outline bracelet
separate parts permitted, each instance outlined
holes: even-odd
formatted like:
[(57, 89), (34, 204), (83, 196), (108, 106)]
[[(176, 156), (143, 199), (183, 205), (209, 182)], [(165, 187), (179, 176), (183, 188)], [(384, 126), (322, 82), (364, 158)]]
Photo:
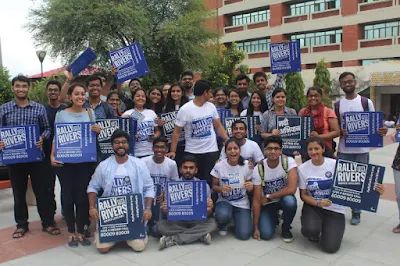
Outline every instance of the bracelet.
[(90, 207), (90, 210), (95, 209), (97, 208), (95, 207)]
[(319, 207), (321, 207), (319, 205), (321, 201), (322, 200), (317, 200), (316, 206)]
[(145, 210), (151, 210), (151, 207), (147, 206), (146, 205)]
[(253, 231), (259, 231), (258, 227), (254, 227)]

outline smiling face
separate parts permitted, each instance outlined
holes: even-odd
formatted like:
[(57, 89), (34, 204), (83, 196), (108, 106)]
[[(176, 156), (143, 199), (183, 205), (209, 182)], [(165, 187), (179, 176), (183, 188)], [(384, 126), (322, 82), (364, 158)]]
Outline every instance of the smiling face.
[(85, 101), (85, 90), (84, 88), (80, 86), (76, 86), (72, 91), (70, 95), (67, 96), (69, 96), (69, 100), (71, 101), (73, 105), (80, 106), (82, 107), (84, 105)]
[(236, 142), (232, 141), (228, 143), (225, 150), (228, 160), (232, 163), (237, 163), (239, 162), (240, 154), (240, 148), (238, 144)]
[(233, 105), (238, 105), (240, 101), (240, 98), (239, 93), (238, 95), (235, 91), (231, 91), (229, 95), (229, 102)]
[(57, 101), (60, 96), (60, 88), (55, 84), (49, 84), (46, 90), (46, 94), (47, 98), (51, 101)]
[(153, 149), (154, 155), (157, 159), (163, 159), (165, 155), (166, 153), (167, 155), (168, 149), (167, 144), (165, 142), (159, 141), (153, 145)]
[(214, 100), (216, 105), (218, 106), (222, 106), (226, 105), (226, 103), (227, 97), (223, 90), (218, 90), (215, 95), (215, 99)]
[(239, 92), (243, 93), (247, 93), (249, 86), (249, 82), (245, 79), (241, 79), (243, 80), (238, 80), (236, 84), (236, 86), (239, 91)]
[(101, 93), (102, 84), (101, 83), (100, 79), (95, 79), (97, 80), (90, 81), (88, 84), (88, 90), (89, 96), (94, 98), (96, 97), (100, 97)]
[(246, 138), (247, 134), (246, 126), (245, 126), (244, 122), (240, 123), (235, 123), (232, 129), (232, 135), (235, 139), (240, 140)]
[(274, 96), (273, 101), (276, 106), (281, 107), (285, 106), (286, 102), (286, 96), (284, 92), (279, 92)]
[(349, 74), (350, 75), (348, 75), (344, 77), (340, 80), (340, 85), (342, 89), (345, 93), (346, 94), (353, 94), (355, 91), (356, 85), (357, 83), (353, 76)]
[(310, 90), (308, 93), (307, 97), (308, 99), (308, 104), (311, 106), (316, 106), (320, 104), (321, 104), (322, 100), (322, 95), (319, 94), (317, 90)]
[(282, 151), (281, 146), (277, 143), (270, 142), (264, 149), (264, 154), (268, 159), (269, 160), (274, 161), (279, 160), (280, 155), (281, 157)]
[(120, 101), (120, 100), (117, 94), (112, 94), (107, 101), (107, 102), (113, 106), (114, 110), (118, 110), (119, 105)]
[(142, 90), (136, 90), (133, 99), (134, 107), (137, 108), (143, 108), (146, 102), (146, 95), (144, 91)]
[(261, 100), (260, 96), (256, 93), (254, 93), (251, 98), (251, 102), (254, 108), (258, 110), (260, 109), (261, 105)]
[(183, 96), (183, 92), (181, 87), (179, 86), (173, 86), (171, 89), (171, 96), (172, 100), (177, 101), (181, 100), (182, 96)]
[(307, 151), (309, 156), (313, 162), (315, 162), (320, 161), (323, 157), (323, 153), (325, 152), (325, 148), (321, 146), (321, 144), (317, 142), (310, 142), (307, 147)]
[(119, 157), (123, 157), (128, 154), (129, 150), (129, 144), (128, 140), (124, 137), (117, 137), (119, 138), (115, 138), (112, 144), (113, 152), (114, 150), (115, 155)]
[(18, 100), (23, 100), (27, 99), (29, 90), (29, 85), (27, 82), (19, 81), (15, 81), (14, 85), (12, 86), (12, 90), (14, 94), (15, 98), (20, 99)]
[(137, 89), (141, 87), (140, 82), (137, 80), (132, 80), (134, 81), (130, 82), (129, 87), (130, 92), (132, 93)]
[(188, 90), (193, 87), (193, 77), (190, 75), (186, 75), (182, 77), (181, 82), (182, 86), (187, 90)]
[(265, 90), (267, 87), (268, 83), (266, 79), (262, 76), (258, 76), (260, 77), (257, 77), (255, 81), (255, 86), (256, 84), (257, 89), (261, 90)]
[(157, 89), (153, 89), (149, 94), (149, 98), (152, 103), (156, 104), (160, 102), (162, 98), (161, 92)]

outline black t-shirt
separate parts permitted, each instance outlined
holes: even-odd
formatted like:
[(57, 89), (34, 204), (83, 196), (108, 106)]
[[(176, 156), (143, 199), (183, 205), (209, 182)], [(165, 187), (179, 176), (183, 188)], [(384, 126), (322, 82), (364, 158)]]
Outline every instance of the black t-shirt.
[(47, 104), (43, 106), (45, 107), (50, 126), (51, 130), (51, 133), (49, 139), (45, 140), (43, 144), (43, 149), (46, 158), (50, 158), (52, 143), (54, 135), (54, 127), (56, 114), (58, 111), (66, 109), (66, 106), (64, 105), (60, 105), (60, 106), (56, 108), (52, 107)]

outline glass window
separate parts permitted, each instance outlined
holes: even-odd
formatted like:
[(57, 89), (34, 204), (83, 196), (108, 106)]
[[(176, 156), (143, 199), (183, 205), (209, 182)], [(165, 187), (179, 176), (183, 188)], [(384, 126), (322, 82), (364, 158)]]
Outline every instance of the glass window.
[(331, 44), (340, 43), (341, 43), (342, 37), (342, 29), (337, 29), (339, 30), (332, 30), (324, 32), (316, 32), (303, 34), (291, 35), (291, 40), (300, 40), (300, 46), (302, 47), (306, 47)]
[(242, 42), (238, 42), (237, 45), (238, 49), (245, 51), (247, 53), (251, 53), (268, 52), (269, 50), (270, 39), (266, 38), (268, 39), (261, 39), (248, 41)]
[(388, 38), (398, 36), (400, 35), (399, 33), (400, 21), (395, 21), (397, 22), (392, 22), (382, 23), (371, 25), (366, 25), (364, 28), (364, 39), (371, 39)]
[(260, 22), (267, 21), (270, 19), (270, 10), (260, 10), (262, 11), (257, 11), (249, 13), (240, 14), (232, 16), (232, 26), (241, 25), (247, 24)]
[(292, 16), (308, 14), (327, 10), (332, 9), (340, 8), (341, 4), (341, 0), (315, 0), (313, 1), (307, 1), (300, 3), (294, 3), (289, 6), (290, 14)]

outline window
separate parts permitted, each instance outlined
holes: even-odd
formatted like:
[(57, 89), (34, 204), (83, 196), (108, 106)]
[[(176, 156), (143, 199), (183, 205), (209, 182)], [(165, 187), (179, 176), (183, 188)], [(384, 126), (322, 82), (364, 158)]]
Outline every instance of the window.
[(265, 21), (268, 21), (270, 18), (270, 10), (263, 10), (259, 11), (253, 12), (250, 13), (240, 14), (232, 16), (232, 26), (242, 25), (247, 24)]
[(292, 41), (296, 40), (300, 40), (300, 46), (303, 47), (307, 47), (323, 45), (339, 43), (343, 42), (342, 41), (342, 29), (336, 29), (338, 30), (333, 30), (322, 32), (305, 33), (292, 35), (290, 38)]
[(395, 57), (393, 58), (389, 58), (373, 59), (361, 60), (362, 64), (362, 66), (367, 66), (372, 63), (380, 62), (381, 61), (385, 61), (400, 60), (400, 58), (399, 57)]
[(400, 35), (399, 31), (400, 21), (395, 21), (397, 22), (390, 22), (371, 25), (366, 25), (364, 28), (364, 39), (371, 39), (388, 38), (398, 36)]
[(290, 5), (289, 7), (291, 16), (301, 15), (313, 13), (327, 10), (332, 9), (340, 8), (341, 4), (341, 0), (316, 0), (312, 1), (308, 1), (300, 3), (295, 3)]
[(270, 39), (257, 39), (259, 40), (254, 40), (242, 42), (238, 42), (237, 45), (237, 47), (241, 50), (245, 51), (247, 53), (254, 53), (265, 52), (269, 51), (269, 49)]

